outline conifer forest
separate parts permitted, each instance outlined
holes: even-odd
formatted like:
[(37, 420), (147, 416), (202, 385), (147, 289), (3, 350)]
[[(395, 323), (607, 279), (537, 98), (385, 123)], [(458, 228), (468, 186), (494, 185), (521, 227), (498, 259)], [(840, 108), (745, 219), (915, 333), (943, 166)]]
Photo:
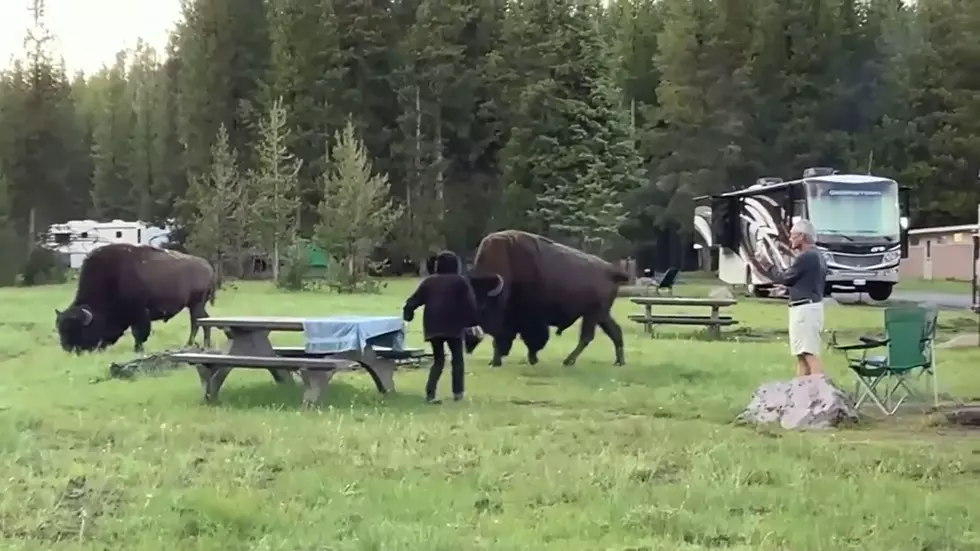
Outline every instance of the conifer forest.
[(370, 254), (381, 247), (389, 257), (420, 259), (439, 247), (470, 252), (487, 232), (508, 227), (571, 237), (656, 264), (675, 263), (691, 248), (693, 197), (749, 186), (762, 176), (797, 178), (807, 166), (889, 177), (911, 188), (911, 227), (975, 223), (980, 192), (980, 5), (970, 0), (511, 0), (188, 0), (165, 52), (141, 45), (116, 55), (94, 74), (70, 74), (52, 47), (41, 0), (34, 0), (34, 23), (21, 56), (3, 69), (0, 81), (0, 230), (4, 255), (15, 262), (30, 230), (73, 219), (173, 221), (193, 247), (219, 254), (249, 245), (284, 251), (296, 237), (350, 240), (343, 246)]

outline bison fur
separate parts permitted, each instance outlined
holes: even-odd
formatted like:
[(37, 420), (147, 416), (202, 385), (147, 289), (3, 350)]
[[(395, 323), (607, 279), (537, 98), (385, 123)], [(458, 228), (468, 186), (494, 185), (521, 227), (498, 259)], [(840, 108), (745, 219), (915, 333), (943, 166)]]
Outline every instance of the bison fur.
[[(150, 334), (152, 321), (168, 321), (186, 307), (190, 315), (190, 332), (187, 345), (193, 344), (199, 328), (197, 320), (208, 316), (206, 304), (215, 300), (217, 284), (214, 270), (205, 259), (175, 251), (148, 246), (124, 244), (109, 244), (94, 250), (85, 260), (81, 268), (75, 298), (64, 311), (56, 311), (56, 326), (62, 347), (65, 351), (77, 353), (104, 349), (115, 344), (128, 328), (132, 331), (136, 352), (141, 352)], [(204, 327), (205, 342), (210, 343), (210, 328)]]
[(499, 366), (516, 336), (521, 336), (528, 348), (528, 361), (537, 362), (537, 353), (547, 344), (549, 327), (557, 327), (559, 333), (581, 319), (579, 342), (575, 348), (564, 360), (564, 365), (573, 365), (594, 337), (597, 326), (613, 341), (615, 349), (615, 365), (625, 364), (622, 329), (611, 316), (611, 308), (618, 294), (618, 287), (628, 281), (628, 276), (622, 269), (595, 256), (535, 234), (516, 230), (505, 230), (488, 234), (480, 243), (469, 277), (479, 302), (481, 327), (494, 338), (494, 357), (490, 365)]

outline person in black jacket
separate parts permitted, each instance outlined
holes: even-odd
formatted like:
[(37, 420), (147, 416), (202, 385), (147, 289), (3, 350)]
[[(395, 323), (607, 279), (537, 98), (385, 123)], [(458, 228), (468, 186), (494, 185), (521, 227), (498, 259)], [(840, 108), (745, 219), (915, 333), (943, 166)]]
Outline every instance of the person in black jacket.
[(431, 343), (434, 359), (426, 386), (426, 401), (437, 404), (436, 393), (438, 383), (445, 365), (445, 348), (448, 347), (451, 355), (452, 377), (452, 389), (455, 400), (460, 401), (464, 395), (464, 334), (477, 323), (477, 306), (475, 296), (467, 279), (460, 273), (459, 258), (451, 251), (443, 251), (436, 257), (434, 273), (423, 280), (415, 291), (406, 301), (403, 311), (403, 320), (411, 322), (414, 317), (414, 310), (424, 306), (423, 323), (424, 338)]

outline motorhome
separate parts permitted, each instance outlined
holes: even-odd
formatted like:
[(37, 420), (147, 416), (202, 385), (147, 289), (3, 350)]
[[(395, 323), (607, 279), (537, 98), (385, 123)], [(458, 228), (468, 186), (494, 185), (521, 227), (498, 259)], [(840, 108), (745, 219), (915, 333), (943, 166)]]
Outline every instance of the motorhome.
[(891, 179), (871, 175), (839, 174), (834, 169), (820, 167), (805, 169), (802, 179), (787, 181), (777, 178), (764, 178), (743, 190), (696, 198), (694, 222), (697, 243), (718, 253), (718, 278), (731, 285), (745, 285), (755, 296), (774, 296), (783, 292), (758, 265), (757, 256), (765, 258), (781, 269), (787, 268), (795, 256), (789, 245), (789, 230), (793, 223), (802, 217), (811, 221), (817, 232), (816, 245), (828, 267), (826, 294), (862, 292), (875, 300), (887, 300), (899, 278), (899, 262), (908, 256), (908, 190)]
[(169, 241), (170, 227), (157, 227), (141, 222), (132, 222), (120, 220), (114, 220), (110, 222), (98, 222), (94, 220), (75, 220), (60, 224), (51, 225), (48, 230), (44, 246), (61, 254), (68, 266), (75, 269), (80, 268), (83, 261), (91, 251), (110, 243), (122, 243), (151, 245), (161, 247)]

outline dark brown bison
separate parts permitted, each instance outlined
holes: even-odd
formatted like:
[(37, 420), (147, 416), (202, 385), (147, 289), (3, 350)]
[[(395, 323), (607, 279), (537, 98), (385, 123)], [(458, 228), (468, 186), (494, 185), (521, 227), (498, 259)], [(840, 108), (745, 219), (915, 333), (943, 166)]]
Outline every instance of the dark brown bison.
[[(110, 244), (96, 249), (82, 263), (75, 299), (64, 312), (56, 311), (56, 325), (63, 350), (70, 352), (101, 350), (116, 343), (126, 330), (131, 328), (137, 353), (142, 351), (151, 331), (151, 322), (159, 320), (166, 322), (185, 308), (189, 309), (191, 324), (188, 345), (193, 344), (198, 330), (197, 320), (207, 316), (206, 302), (214, 303), (216, 291), (215, 273), (210, 264), (202, 258), (171, 250), (126, 244)], [(210, 341), (210, 328), (204, 327), (205, 343)]]
[(499, 366), (509, 351), (515, 337), (519, 334), (527, 345), (529, 363), (537, 363), (537, 354), (548, 341), (550, 327), (557, 327), (559, 335), (581, 317), (582, 321), (578, 345), (564, 360), (564, 365), (572, 365), (594, 337), (596, 325), (611, 339), (615, 347), (615, 365), (625, 364), (621, 329), (610, 313), (620, 285), (628, 281), (628, 276), (619, 268), (599, 258), (535, 234), (513, 230), (506, 230), (489, 234), (481, 241), (469, 276), (481, 308), (480, 319), (483, 330), (494, 338), (494, 355), (491, 365)]

